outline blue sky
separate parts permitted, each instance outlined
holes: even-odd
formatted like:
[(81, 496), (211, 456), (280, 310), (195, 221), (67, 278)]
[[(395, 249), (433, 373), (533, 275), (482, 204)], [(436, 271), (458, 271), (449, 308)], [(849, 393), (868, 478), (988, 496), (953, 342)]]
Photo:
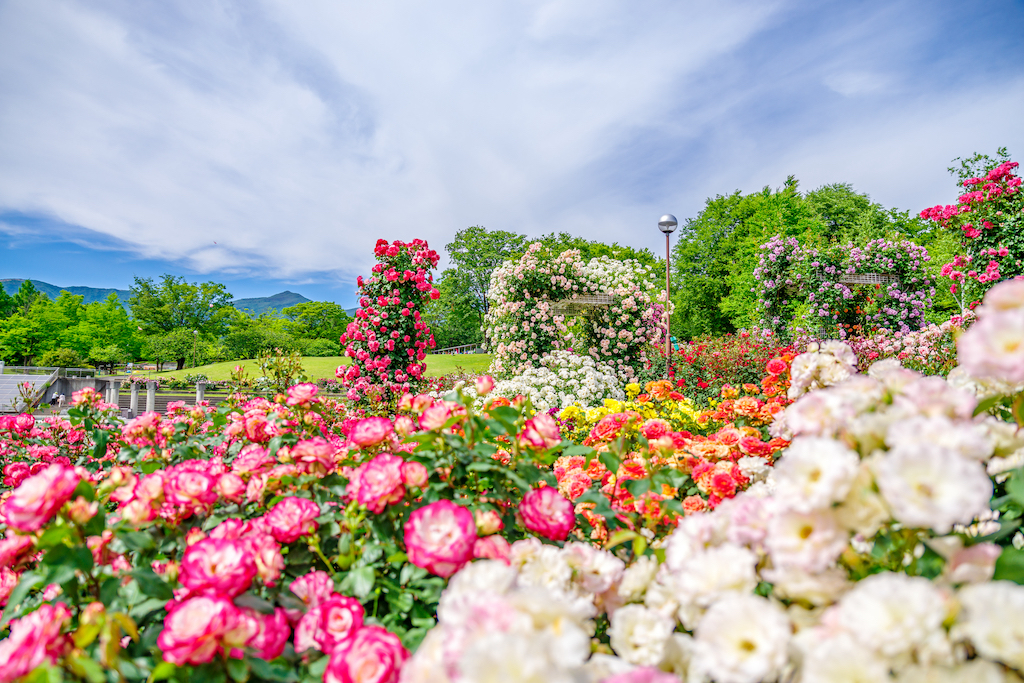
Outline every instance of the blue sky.
[(426, 238), (439, 252), (457, 229), (474, 224), (537, 235), (559, 229), (591, 238), (661, 249), (656, 219), (667, 211), (683, 219), (697, 214), (708, 195), (780, 186), (791, 173), (805, 189), (845, 181), (885, 205), (915, 211), (956, 197), (947, 168), (953, 158), (1006, 145), (1019, 160), (1024, 153), (1024, 1), (909, 2), (588, 0), (422, 3), (266, 0), (138, 1), (0, 0), (0, 277), (30, 277), (66, 286), (128, 287), (133, 276), (153, 277), (165, 272), (225, 282), (238, 297), (269, 295), (284, 289), (353, 306), (355, 276), (369, 270), (376, 238)]

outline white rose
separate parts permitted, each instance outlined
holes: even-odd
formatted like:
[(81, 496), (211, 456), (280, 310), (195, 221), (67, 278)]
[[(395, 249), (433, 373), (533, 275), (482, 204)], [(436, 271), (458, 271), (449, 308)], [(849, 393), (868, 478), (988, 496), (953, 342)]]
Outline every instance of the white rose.
[(659, 567), (657, 560), (651, 556), (641, 556), (631, 565), (625, 569), (618, 587), (617, 592), (623, 602), (638, 602), (642, 600), (647, 589), (654, 579)]
[(784, 612), (764, 598), (753, 595), (732, 594), (712, 606), (696, 628), (694, 648), (694, 658), (691, 664), (691, 677), (705, 676), (719, 683), (759, 683), (777, 676), (786, 662), (791, 626)]
[(858, 471), (859, 461), (857, 454), (838, 442), (828, 438), (812, 437), (798, 437), (785, 452), (775, 470), (777, 500), (786, 508), (800, 512), (810, 512), (818, 508), (824, 508), (845, 498)]
[[(809, 638), (802, 648), (804, 658), (801, 670), (800, 683), (890, 683), (889, 665), (870, 650), (861, 645), (846, 633), (827, 638), (815, 637)], [(806, 640), (798, 637), (797, 641)]]
[(889, 572), (883, 572), (865, 578), (840, 600), (835, 610), (835, 622), (852, 637), (870, 649), (887, 657), (904, 657), (921, 650), (941, 650), (943, 642), (948, 647), (942, 625), (947, 613), (947, 605), (939, 591), (928, 579)]
[(768, 533), (765, 544), (775, 566), (779, 568), (795, 568), (810, 573), (820, 572), (832, 565), (846, 547), (849, 535), (839, 524), (831, 510), (820, 510), (810, 513), (787, 512), (776, 515), (769, 524)]
[(674, 629), (674, 620), (658, 612), (636, 604), (630, 604), (617, 609), (611, 619), (611, 625), (608, 631), (611, 647), (622, 659), (633, 664), (643, 666), (655, 666), (664, 658), (666, 644)]
[(956, 523), (969, 524), (973, 519), (989, 509), (988, 504), (992, 494), (992, 484), (981, 463), (968, 460), (949, 449), (928, 444), (909, 443), (890, 451), (878, 459), (875, 465), (876, 479), (881, 492), (896, 519), (907, 526), (932, 528), (938, 534), (947, 534)]
[(981, 656), (1001, 662), (1019, 670), (1024, 668), (1024, 587), (1007, 581), (996, 581), (969, 585), (960, 590), (958, 596), (962, 609), (954, 630), (955, 635), (968, 638)]

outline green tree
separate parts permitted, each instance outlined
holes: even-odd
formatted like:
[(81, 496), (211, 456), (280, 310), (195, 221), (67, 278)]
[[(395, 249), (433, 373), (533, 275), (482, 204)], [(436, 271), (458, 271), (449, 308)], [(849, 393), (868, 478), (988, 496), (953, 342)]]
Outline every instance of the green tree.
[(524, 235), (499, 230), (491, 231), (482, 226), (472, 226), (457, 232), (453, 241), (445, 246), (457, 274), (452, 282), (457, 283), (456, 287), (464, 291), (477, 317), (476, 328), (481, 327), (488, 308), (486, 295), (493, 270), (506, 260), (520, 256), (525, 250), (528, 240)]
[(15, 294), (13, 298), (15, 307), (25, 312), (39, 297), (46, 297), (35, 286), (30, 280), (24, 280)]
[(642, 265), (655, 267), (655, 271), (664, 271), (664, 261), (657, 257), (650, 249), (637, 249), (627, 246), (620, 245), (616, 242), (609, 244), (577, 237), (564, 232), (546, 234), (537, 240), (541, 242), (554, 253), (560, 253), (570, 249), (575, 249), (579, 250), (584, 261), (605, 256), (618, 260), (636, 260)]
[(158, 357), (174, 359), (179, 370), (183, 369), (187, 358), (193, 353), (193, 345), (199, 343), (194, 337), (196, 333), (205, 340), (217, 337), (225, 331), (226, 324), (234, 309), (231, 305), (231, 296), (223, 284), (211, 282), (196, 284), (190, 283), (179, 277), (165, 274), (157, 284), (152, 279), (135, 277), (129, 301), (133, 317), (149, 339), (149, 346), (154, 352), (159, 349)]
[(340, 305), (332, 302), (320, 301), (302, 303), (282, 309), (282, 313), (292, 322), (288, 327), (296, 338), (316, 339), (331, 339), (336, 343), (351, 319)]
[(7, 293), (5, 289), (0, 285), (0, 319), (9, 317), (17, 309), (17, 305), (15, 299)]
[(290, 352), (297, 349), (299, 344), (286, 327), (287, 321), (273, 314), (265, 313), (257, 317), (253, 317), (244, 312), (233, 313), (228, 331), (222, 339), (227, 355), (232, 359), (248, 359), (255, 358), (262, 353), (277, 349)]
[(438, 348), (464, 345), (481, 342), (483, 338), (478, 309), (475, 301), (465, 283), (463, 274), (453, 268), (443, 272), (441, 276), (434, 284), (440, 295), (437, 300), (428, 300), (423, 307), (423, 318), (430, 328)]

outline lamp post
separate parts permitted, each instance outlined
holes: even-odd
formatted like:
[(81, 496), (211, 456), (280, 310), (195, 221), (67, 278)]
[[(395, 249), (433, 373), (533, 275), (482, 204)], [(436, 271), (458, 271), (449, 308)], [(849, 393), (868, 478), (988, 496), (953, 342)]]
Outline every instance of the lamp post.
[(197, 349), (198, 331), (193, 329), (194, 341), (193, 366), (194, 369), (197, 365)]
[(670, 234), (676, 230), (678, 224), (676, 217), (670, 214), (666, 214), (661, 217), (658, 224), (659, 229), (665, 234), (666, 242), (666, 291), (665, 314), (665, 323), (666, 375), (669, 371), (672, 347), (671, 344), (669, 306), (670, 298)]

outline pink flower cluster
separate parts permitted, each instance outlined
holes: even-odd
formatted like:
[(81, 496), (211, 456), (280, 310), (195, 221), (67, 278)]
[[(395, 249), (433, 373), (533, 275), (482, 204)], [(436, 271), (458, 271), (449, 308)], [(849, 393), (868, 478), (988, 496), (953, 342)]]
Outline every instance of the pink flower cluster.
[(0, 508), (0, 516), (8, 527), (24, 532), (34, 532), (43, 527), (60, 509), (70, 499), (82, 476), (77, 470), (54, 462), (37, 473), (24, 479), (12, 495), (5, 500)]
[(294, 650), (300, 654), (312, 649), (321, 651), (331, 656), (323, 679), (328, 683), (359, 683), (365, 681), (376, 683), (394, 683), (409, 654), (395, 635), (378, 626), (364, 625), (364, 609), (356, 599), (335, 593), (333, 581), (326, 572), (314, 571), (297, 579), (290, 584), (290, 589), (306, 605), (306, 611), (288, 609), (287, 616), (295, 626)]
[(9, 683), (23, 677), (37, 667), (45, 663), (54, 663), (71, 645), (70, 638), (61, 632), (70, 617), (70, 613), (65, 605), (59, 604), (45, 604), (35, 611), (10, 623), (10, 635), (0, 642), (0, 683)]
[(435, 347), (434, 339), (427, 324), (421, 318), (420, 305), (424, 298), (438, 299), (439, 293), (433, 286), (430, 270), (436, 267), (439, 257), (423, 240), (389, 243), (382, 239), (377, 242), (375, 254), (379, 261), (373, 268), (373, 275), (368, 281), (359, 276), (357, 283), (361, 291), (360, 308), (340, 339), (345, 348), (345, 355), (353, 359), (352, 366), (339, 366), (335, 374), (349, 389), (349, 398), (355, 401), (368, 394), (378, 395), (383, 392), (399, 393), (408, 387), (409, 382), (420, 378), (425, 370), (424, 358), (427, 350)]
[(397, 503), (404, 498), (407, 488), (414, 489), (422, 488), (427, 482), (429, 474), (425, 466), (419, 462), (402, 460), (399, 456), (388, 453), (381, 453), (351, 472), (347, 492), (349, 498), (364, 506), (371, 512), (379, 514), (389, 505)]

